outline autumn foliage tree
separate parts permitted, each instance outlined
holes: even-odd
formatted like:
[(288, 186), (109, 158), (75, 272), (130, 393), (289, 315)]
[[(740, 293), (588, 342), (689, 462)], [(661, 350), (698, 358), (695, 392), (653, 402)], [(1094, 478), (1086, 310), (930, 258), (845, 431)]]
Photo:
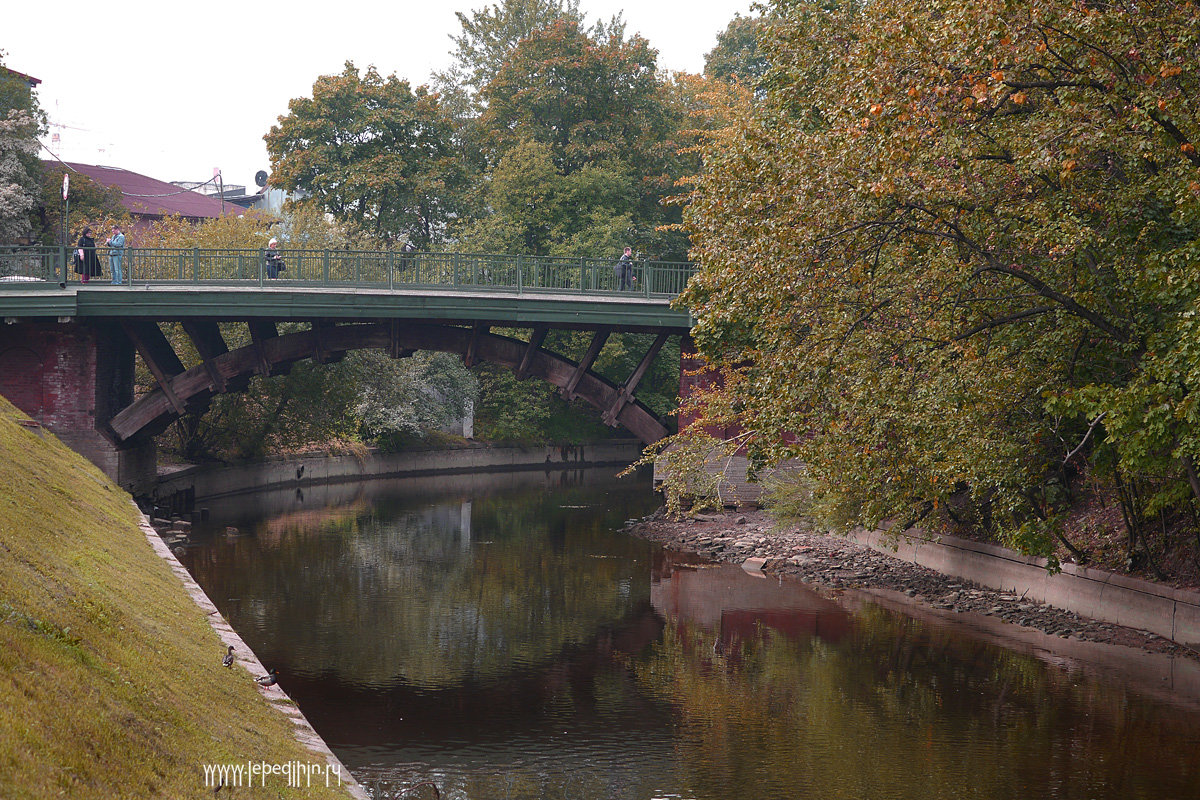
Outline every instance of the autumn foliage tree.
[(1200, 24), (1192, 2), (1110, 3), (992, 0), (969, 4), (899, 0), (831, 5), (777, 0), (764, 46), (769, 62), (765, 102), (743, 104), (730, 123), (712, 133), (687, 214), (701, 271), (683, 297), (699, 319), (694, 336), (705, 357), (724, 374), (724, 390), (707, 395), (706, 420), (735, 421), (745, 429), (753, 458), (766, 465), (796, 456), (806, 465), (816, 511), (833, 524), (908, 522), (947, 511), (966, 523), (989, 527), (1024, 548), (1047, 553), (1061, 534), (1058, 514), (1074, 473), (1086, 468), (1118, 487), (1135, 537), (1140, 520), (1200, 499), (1197, 389), (1200, 384), (1200, 153)]

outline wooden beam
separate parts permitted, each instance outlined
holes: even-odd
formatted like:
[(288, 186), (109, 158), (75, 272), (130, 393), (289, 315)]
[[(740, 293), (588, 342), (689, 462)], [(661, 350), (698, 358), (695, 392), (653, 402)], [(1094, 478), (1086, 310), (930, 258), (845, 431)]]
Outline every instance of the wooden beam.
[(464, 358), (465, 366), (469, 368), (475, 365), (477, 361), (478, 344), (481, 337), (487, 334), (490, 329), (489, 325), (476, 324), (472, 326), (471, 337)]
[(398, 320), (394, 319), (389, 322), (389, 335), (388, 352), (391, 358), (396, 359), (411, 357), (415, 352), (415, 350), (402, 346), (402, 323)]
[(537, 327), (532, 330), (529, 342), (525, 349), (518, 367), (515, 371), (516, 380), (523, 381), (528, 377), (533, 358), (543, 343), (548, 332), (548, 327)]
[(562, 394), (568, 401), (575, 398), (575, 390), (582, 377), (590, 368), (599, 354), (610, 334), (609, 329), (601, 329), (596, 331), (587, 351), (577, 366), (571, 377), (562, 389)]
[(228, 352), (228, 348), (215, 321), (200, 319), (195, 320), (183, 320), (182, 325), (202, 359), (205, 368), (212, 382), (214, 391), (223, 393), (228, 390), (227, 383), (213, 362), (215, 358)]
[(156, 380), (161, 390), (176, 413), (181, 415), (185, 413), (185, 406), (171, 389), (170, 382), (173, 377), (184, 372), (184, 368), (179, 358), (157, 324), (152, 321), (136, 320), (125, 320), (120, 323), (122, 328), (135, 347)]
[(613, 401), (602, 416), (602, 420), (611, 427), (615, 427), (618, 423), (618, 416), (626, 404), (632, 401), (636, 389), (652, 361), (656, 357), (669, 336), (667, 333), (660, 333), (655, 340), (635, 370), (621, 387)]
[(271, 363), (265, 349), (264, 344), (267, 340), (278, 338), (278, 332), (275, 324), (272, 320), (254, 319), (248, 319), (247, 323), (252, 340), (258, 356), (258, 374), (264, 377), (271, 375)]
[(310, 326), (313, 333), (314, 349), (313, 359), (316, 363), (323, 364), (332, 363), (341, 359), (334, 357), (328, 348), (327, 334), (335, 325), (327, 320), (314, 320)]

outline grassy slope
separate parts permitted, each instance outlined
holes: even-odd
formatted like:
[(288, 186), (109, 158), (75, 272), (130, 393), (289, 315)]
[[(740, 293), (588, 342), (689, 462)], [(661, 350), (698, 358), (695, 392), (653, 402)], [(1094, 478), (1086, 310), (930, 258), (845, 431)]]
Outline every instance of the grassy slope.
[[(245, 670), (221, 668), (222, 643), (166, 565), (148, 545), (128, 495), (109, 482), (98, 470), (47, 434), (41, 436), (16, 424), (23, 415), (0, 397), (0, 795), (6, 798), (124, 798), (213, 796), (204, 786), (202, 763), (260, 761), (274, 763), (323, 761), (294, 741), (291, 723), (269, 707)], [(344, 791), (316, 787), (288, 790), (282, 777), (272, 776), (265, 789), (236, 789), (235, 797), (347, 797)]]

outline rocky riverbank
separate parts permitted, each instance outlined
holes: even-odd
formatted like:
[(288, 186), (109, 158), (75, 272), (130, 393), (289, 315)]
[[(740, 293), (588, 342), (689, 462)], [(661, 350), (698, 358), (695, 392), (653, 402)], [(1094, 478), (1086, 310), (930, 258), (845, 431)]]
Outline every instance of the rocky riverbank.
[(1020, 596), (984, 588), (884, 554), (842, 538), (793, 527), (781, 527), (764, 511), (740, 511), (673, 520), (661, 509), (653, 515), (626, 525), (627, 532), (674, 549), (695, 553), (713, 560), (742, 564), (752, 559), (751, 566), (767, 573), (797, 578), (827, 594), (836, 595), (845, 589), (882, 589), (904, 593), (915, 603), (946, 611), (981, 614), (1065, 638), (1122, 645), (1200, 660), (1200, 654), (1157, 635), (1094, 620), (1046, 604), (1031, 602)]

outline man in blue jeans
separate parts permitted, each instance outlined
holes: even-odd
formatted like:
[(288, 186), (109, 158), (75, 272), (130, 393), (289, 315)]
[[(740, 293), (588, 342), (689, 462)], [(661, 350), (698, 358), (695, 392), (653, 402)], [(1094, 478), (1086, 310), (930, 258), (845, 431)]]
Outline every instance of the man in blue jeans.
[(112, 277), (111, 284), (120, 286), (123, 282), (122, 265), (125, 248), (125, 237), (119, 226), (114, 225), (111, 237), (105, 242), (109, 249), (109, 260)]

